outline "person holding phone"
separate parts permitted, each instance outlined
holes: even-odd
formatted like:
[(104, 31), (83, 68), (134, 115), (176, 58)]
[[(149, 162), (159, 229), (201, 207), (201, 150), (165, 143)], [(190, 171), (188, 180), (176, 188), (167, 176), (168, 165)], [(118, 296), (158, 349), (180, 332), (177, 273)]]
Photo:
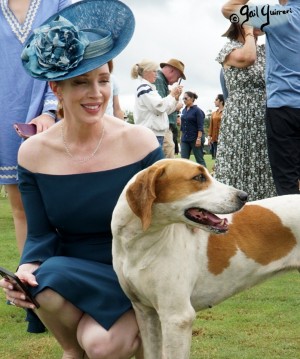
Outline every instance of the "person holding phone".
[(173, 87), (169, 94), (165, 97), (161, 96), (153, 85), (157, 77), (158, 64), (151, 60), (144, 59), (138, 63), (133, 65), (131, 72), (131, 78), (140, 80), (139, 81), (136, 92), (134, 111), (134, 122), (149, 128), (154, 132), (160, 145), (163, 146), (165, 134), (169, 127), (168, 114), (173, 113), (177, 107), (178, 102), (182, 90), (181, 86)]
[[(176, 84), (182, 86), (181, 83), (182, 79), (186, 79), (184, 72), (185, 66), (181, 60), (175, 59), (171, 59), (166, 62), (160, 63), (160, 70), (158, 70), (156, 79), (154, 84), (157, 90), (161, 97), (165, 97), (169, 95), (170, 91), (169, 89), (169, 85), (173, 85), (176, 86)], [(176, 130), (177, 113), (183, 108), (183, 103), (179, 101), (175, 109), (175, 111), (168, 115), (169, 123), (169, 127), (166, 131), (164, 137), (163, 146), (163, 150), (166, 158), (175, 158), (175, 144), (173, 140), (173, 136), (175, 135), (177, 128)]]
[[(110, 79), (110, 62), (127, 46), (134, 32), (135, 22), (133, 14), (127, 5), (117, 0), (84, 0), (75, 3), (49, 18), (26, 42), (22, 55), (22, 63), (29, 75), (49, 84), (59, 103), (59, 113), (62, 119), (47, 130), (24, 141), (19, 150), (18, 163), (19, 185), (28, 223), (28, 234), (19, 267), (15, 274), (28, 288), (31, 294), (39, 304), (39, 308), (26, 299), (26, 295), (4, 279), (0, 280), (0, 286), (4, 288), (7, 299), (19, 307), (28, 309), (29, 329), (34, 330), (40, 321), (53, 334), (63, 351), (63, 359), (74, 359), (133, 358), (142, 358), (139, 330), (131, 303), (121, 288), (112, 265), (112, 241), (111, 224), (112, 212), (125, 185), (135, 174), (163, 157), (162, 151), (153, 132), (143, 126), (133, 125), (105, 113), (111, 92)], [(59, 38), (59, 51), (56, 50)]]
[(1, 1), (0, 12), (0, 74), (1, 78), (0, 95), (1, 110), (0, 123), (0, 184), (5, 186), (11, 208), (14, 224), (17, 245), (20, 255), (23, 249), (27, 230), (26, 217), (18, 188), (17, 165), (17, 154), (22, 140), (15, 132), (13, 124), (18, 122), (25, 123), (31, 122), (36, 125), (37, 132), (42, 132), (55, 123), (55, 113), (57, 101), (46, 82), (39, 81), (28, 76), (21, 65), (20, 57), (24, 44), (34, 29), (47, 19), (51, 15), (71, 4), (71, 0), (8, 0)]

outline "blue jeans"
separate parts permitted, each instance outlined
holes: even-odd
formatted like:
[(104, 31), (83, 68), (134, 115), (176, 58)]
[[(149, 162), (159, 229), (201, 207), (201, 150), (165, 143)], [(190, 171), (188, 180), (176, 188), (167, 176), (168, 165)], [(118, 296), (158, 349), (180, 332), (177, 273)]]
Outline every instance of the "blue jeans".
[(216, 158), (217, 148), (218, 142), (213, 142), (211, 143), (212, 149), (212, 159), (215, 159)]
[(205, 139), (205, 135), (203, 134), (201, 138), (201, 146), (196, 148), (195, 143), (196, 145), (196, 140), (188, 142), (181, 142), (181, 157), (189, 160), (191, 153), (192, 150), (196, 160), (196, 162), (206, 167), (206, 163), (204, 159), (204, 155), (203, 151)]
[(164, 137), (165, 136), (156, 136), (159, 143), (161, 147), (163, 147)]

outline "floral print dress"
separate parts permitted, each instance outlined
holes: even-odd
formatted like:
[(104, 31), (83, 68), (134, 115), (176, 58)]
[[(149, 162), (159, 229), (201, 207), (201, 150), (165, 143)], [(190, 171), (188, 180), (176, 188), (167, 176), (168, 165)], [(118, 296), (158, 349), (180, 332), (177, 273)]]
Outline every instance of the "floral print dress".
[[(231, 185), (248, 193), (248, 200), (251, 201), (271, 197), (276, 195), (276, 193), (268, 157), (266, 138), (265, 121), (266, 94), (265, 91), (265, 49), (264, 45), (257, 45), (257, 59), (254, 65), (244, 68), (230, 67), (224, 70), (224, 75), (229, 95), (225, 103), (222, 117), (215, 168), (215, 175), (216, 179), (228, 185)], [(222, 64), (228, 54), (229, 54), (235, 49), (240, 48), (244, 45), (237, 41), (230, 41), (224, 45), (216, 60)]]

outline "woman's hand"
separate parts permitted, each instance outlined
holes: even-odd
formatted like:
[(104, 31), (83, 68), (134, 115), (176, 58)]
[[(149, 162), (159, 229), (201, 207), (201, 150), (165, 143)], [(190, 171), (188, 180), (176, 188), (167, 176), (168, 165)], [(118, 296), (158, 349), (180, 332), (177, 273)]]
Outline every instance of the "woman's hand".
[[(6, 294), (6, 299), (10, 301), (14, 305), (24, 308), (36, 309), (36, 306), (34, 304), (27, 300), (25, 294), (14, 287), (14, 285), (5, 279), (0, 280), (0, 285), (3, 289)], [(18, 270), (15, 274), (25, 285), (32, 286), (37, 286), (38, 284), (34, 275), (32, 273), (40, 266), (37, 264), (33, 264), (24, 264), (20, 266)]]
[(183, 90), (183, 86), (179, 85), (178, 85), (174, 87), (173, 86), (170, 92), (171, 96), (175, 97), (175, 98), (178, 102), (180, 95), (181, 95)]
[(197, 138), (195, 143), (195, 147), (201, 147), (201, 138)]

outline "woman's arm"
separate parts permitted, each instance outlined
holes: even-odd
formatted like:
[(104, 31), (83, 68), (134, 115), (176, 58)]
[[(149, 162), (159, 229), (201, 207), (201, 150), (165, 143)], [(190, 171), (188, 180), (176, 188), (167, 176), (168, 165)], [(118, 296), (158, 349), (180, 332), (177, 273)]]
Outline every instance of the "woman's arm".
[(257, 55), (256, 46), (256, 40), (253, 34), (253, 28), (244, 24), (244, 29), (245, 43), (241, 48), (237, 48), (228, 54), (223, 63), (224, 68), (227, 68), (231, 66), (239, 68), (244, 68), (252, 65), (255, 63)]
[(163, 113), (171, 113), (175, 111), (178, 101), (173, 94), (169, 94), (167, 97), (163, 98), (159, 95), (158, 91), (151, 88), (149, 84), (139, 88), (138, 93), (138, 98), (141, 102), (148, 110), (156, 115), (159, 115)]
[(222, 10), (221, 10), (225, 18), (230, 18), (232, 14), (237, 14), (242, 6), (248, 3), (250, 1), (248, 0), (230, 0), (227, 2), (222, 6)]
[(31, 172), (20, 166), (18, 167), (19, 186), (26, 215), (28, 229), (27, 236), (23, 252), (21, 258), (20, 263), (42, 263), (48, 258), (52, 256), (57, 252), (58, 244), (58, 236), (56, 231), (49, 221), (46, 210), (34, 173)]

